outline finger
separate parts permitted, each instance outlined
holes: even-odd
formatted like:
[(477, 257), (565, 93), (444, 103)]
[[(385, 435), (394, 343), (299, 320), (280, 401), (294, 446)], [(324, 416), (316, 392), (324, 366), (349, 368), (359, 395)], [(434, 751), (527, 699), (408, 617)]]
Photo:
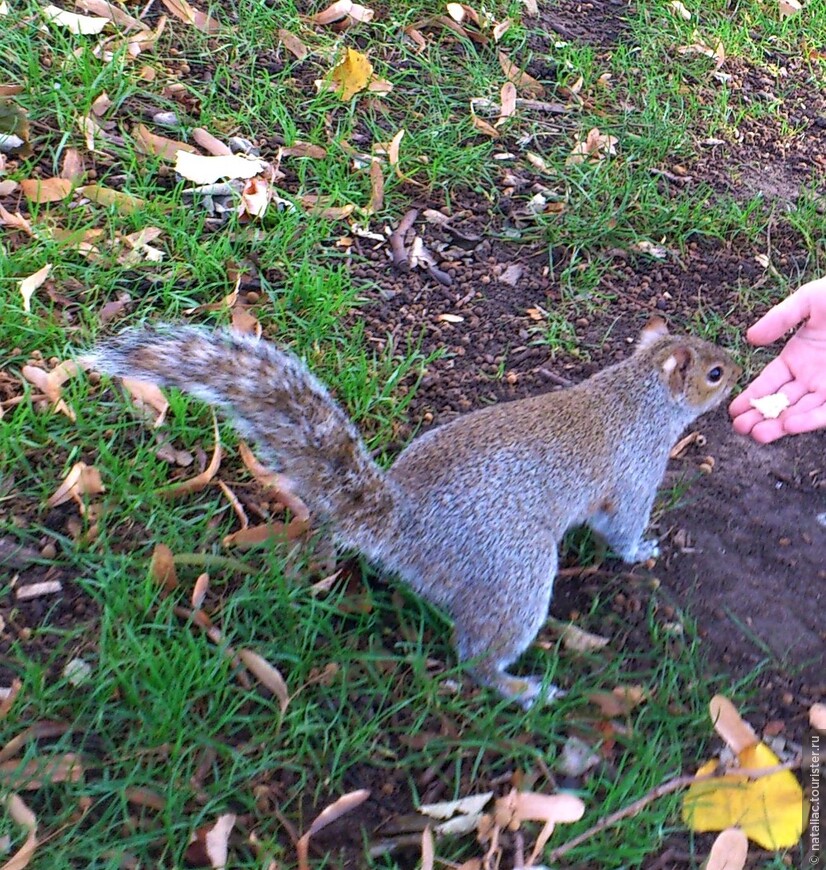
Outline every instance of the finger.
[(733, 418), (732, 424), (735, 432), (741, 435), (750, 435), (757, 424), (763, 422), (765, 419), (761, 413), (755, 409), (751, 408)]
[(800, 414), (807, 414), (816, 409), (822, 406), (826, 406), (826, 393), (820, 392), (808, 392), (802, 397), (783, 412), (782, 417), (784, 421)]
[(757, 378), (737, 397), (731, 402), (730, 411), (734, 417), (750, 408), (750, 399), (773, 394), (790, 381), (792, 376), (784, 360), (779, 356), (768, 364)]
[(812, 431), (826, 427), (826, 405), (822, 405), (806, 413), (796, 414), (791, 416), (783, 423), (785, 431), (791, 434), (799, 434)]
[(750, 435), (757, 442), (763, 444), (767, 444), (777, 440), (787, 434), (782, 423), (779, 419), (766, 420), (762, 418), (751, 430)]
[(747, 337), (750, 343), (757, 345), (769, 344), (782, 336), (811, 314), (811, 299), (814, 294), (826, 293), (826, 279), (821, 278), (803, 285), (795, 292), (775, 306), (748, 330)]

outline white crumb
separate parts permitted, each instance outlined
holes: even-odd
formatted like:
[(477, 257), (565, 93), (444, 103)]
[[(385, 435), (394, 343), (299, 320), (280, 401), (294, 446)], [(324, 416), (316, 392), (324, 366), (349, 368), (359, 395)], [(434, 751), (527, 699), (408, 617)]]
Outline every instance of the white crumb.
[(771, 419), (777, 418), (791, 403), (787, 396), (781, 392), (750, 400), (750, 405), (760, 412), (764, 418)]

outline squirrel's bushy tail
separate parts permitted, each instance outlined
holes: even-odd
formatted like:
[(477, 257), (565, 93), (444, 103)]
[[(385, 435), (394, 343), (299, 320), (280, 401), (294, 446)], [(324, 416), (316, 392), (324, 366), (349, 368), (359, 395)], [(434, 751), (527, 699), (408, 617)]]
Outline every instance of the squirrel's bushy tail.
[(94, 368), (107, 374), (153, 381), (158, 385), (175, 387), (222, 409), (241, 435), (256, 445), (260, 459), (275, 470), (284, 470), (315, 517), (331, 519), (342, 542), (380, 559), (384, 543), (393, 532), (386, 518), (398, 515), (395, 503), (399, 497), (368, 453), (352, 421), (299, 359), (267, 342), (227, 330), (212, 332), (198, 327), (161, 326), (130, 329), (96, 347), (85, 359)]

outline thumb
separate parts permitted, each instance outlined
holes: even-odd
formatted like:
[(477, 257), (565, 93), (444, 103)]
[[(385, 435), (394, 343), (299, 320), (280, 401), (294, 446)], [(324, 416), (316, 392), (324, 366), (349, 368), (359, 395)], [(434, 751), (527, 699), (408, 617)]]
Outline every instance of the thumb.
[(755, 345), (763, 345), (771, 343), (799, 324), (803, 320), (810, 316), (812, 297), (819, 294), (826, 296), (826, 278), (822, 278), (803, 285), (795, 292), (775, 306), (749, 329), (747, 333), (748, 341)]

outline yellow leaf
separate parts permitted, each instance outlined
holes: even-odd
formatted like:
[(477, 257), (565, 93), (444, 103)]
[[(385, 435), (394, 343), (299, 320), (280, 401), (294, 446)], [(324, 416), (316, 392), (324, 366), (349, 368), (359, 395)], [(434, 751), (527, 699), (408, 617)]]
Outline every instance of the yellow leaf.
[(367, 88), (373, 73), (373, 68), (367, 56), (348, 47), (344, 60), (332, 70), (331, 79), (339, 86), (338, 90), (342, 101), (348, 101), (357, 93)]
[[(721, 777), (694, 783), (689, 789), (684, 799), (682, 814), (684, 822), (693, 830), (703, 832), (738, 827), (753, 841), (765, 849), (772, 851), (793, 846), (802, 834), (806, 808), (801, 787), (794, 775), (788, 769), (752, 780), (736, 771)], [(776, 766), (779, 762), (777, 757), (765, 744), (759, 743), (742, 750), (738, 756), (740, 769), (744, 771), (756, 771)], [(719, 763), (712, 759), (697, 771), (697, 777), (713, 773)]]

